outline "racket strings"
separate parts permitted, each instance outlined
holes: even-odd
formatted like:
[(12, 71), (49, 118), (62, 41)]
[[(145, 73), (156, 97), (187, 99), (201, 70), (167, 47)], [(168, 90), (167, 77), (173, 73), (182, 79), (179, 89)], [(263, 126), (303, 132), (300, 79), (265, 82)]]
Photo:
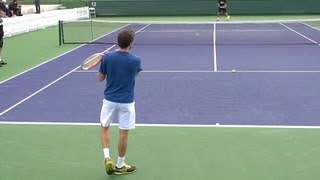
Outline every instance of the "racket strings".
[(92, 68), (98, 64), (99, 63), (100, 63), (104, 56), (102, 53), (97, 53), (89, 57), (82, 63), (81, 68), (84, 70), (88, 70)]

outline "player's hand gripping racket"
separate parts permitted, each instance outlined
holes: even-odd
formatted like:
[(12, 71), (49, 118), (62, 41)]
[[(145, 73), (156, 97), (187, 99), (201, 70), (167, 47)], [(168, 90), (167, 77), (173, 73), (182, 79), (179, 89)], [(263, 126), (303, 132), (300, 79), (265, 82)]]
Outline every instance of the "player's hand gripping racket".
[(111, 46), (111, 47), (100, 53), (96, 53), (88, 57), (82, 62), (81, 67), (82, 70), (89, 70), (93, 68), (101, 62), (105, 54), (110, 52), (110, 50), (115, 46)]

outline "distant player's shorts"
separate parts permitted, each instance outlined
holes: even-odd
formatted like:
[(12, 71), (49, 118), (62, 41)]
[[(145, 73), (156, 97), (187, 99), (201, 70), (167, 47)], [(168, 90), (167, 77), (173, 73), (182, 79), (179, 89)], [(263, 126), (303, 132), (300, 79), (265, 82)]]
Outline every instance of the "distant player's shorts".
[(0, 38), (0, 48), (4, 47), (3, 46), (3, 38)]
[(104, 127), (109, 127), (113, 120), (118, 119), (119, 125), (119, 129), (126, 130), (134, 129), (135, 127), (135, 103), (117, 103), (109, 101), (105, 99), (104, 98), (101, 111), (100, 118), (101, 125)]
[(227, 12), (227, 8), (218, 8), (218, 12), (222, 12), (226, 13)]

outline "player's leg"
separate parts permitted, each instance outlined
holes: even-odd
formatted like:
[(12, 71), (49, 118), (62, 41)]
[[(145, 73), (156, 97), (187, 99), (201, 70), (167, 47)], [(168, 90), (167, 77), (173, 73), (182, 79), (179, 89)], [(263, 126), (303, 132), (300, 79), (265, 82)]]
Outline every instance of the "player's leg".
[(2, 63), (1, 62), (2, 62), (1, 58), (1, 54), (2, 48), (0, 48), (0, 63), (0, 67), (2, 67)]
[(216, 21), (219, 21), (220, 14), (221, 10), (221, 8), (218, 8)]
[(228, 13), (226, 7), (224, 10), (225, 17), (226, 15), (226, 17), (227, 22), (230, 18), (229, 14)]
[(18, 16), (23, 16), (21, 9), (21, 6), (18, 6), (18, 8), (17, 12)]
[(110, 157), (109, 151), (110, 138), (109, 127), (103, 127), (102, 125), (101, 130), (101, 141), (103, 149), (104, 156), (104, 160), (105, 170), (108, 175), (112, 175), (114, 172), (114, 166), (112, 161)]
[(3, 46), (3, 38), (0, 38), (0, 68), (3, 64), (4, 65), (8, 64), (4, 62), (1, 58), (1, 54)]
[(36, 13), (40, 13), (41, 12), (40, 7), (40, 0), (35, 0)]
[(121, 168), (124, 166), (125, 162), (125, 158), (128, 142), (128, 140), (129, 130), (124, 130), (120, 129), (119, 132), (118, 150), (118, 160), (116, 166), (116, 168), (120, 169)]
[(119, 111), (118, 115), (119, 119), (119, 131), (118, 152), (118, 160), (114, 170), (114, 173), (119, 175), (123, 174), (132, 173), (136, 171), (136, 167), (134, 166), (129, 165), (125, 163), (126, 153), (128, 142), (129, 130), (134, 129), (135, 127), (135, 103), (124, 103), (126, 104), (121, 104), (119, 107)]
[(101, 128), (101, 134), (100, 134), (102, 146), (103, 148), (104, 157), (105, 169), (108, 175), (110, 175), (114, 173), (114, 166), (112, 161), (111, 160), (109, 152), (110, 140), (110, 136), (109, 127), (113, 120), (116, 116), (118, 112), (117, 105), (117, 103), (115, 103), (108, 101), (104, 99), (103, 102), (103, 103), (100, 116)]

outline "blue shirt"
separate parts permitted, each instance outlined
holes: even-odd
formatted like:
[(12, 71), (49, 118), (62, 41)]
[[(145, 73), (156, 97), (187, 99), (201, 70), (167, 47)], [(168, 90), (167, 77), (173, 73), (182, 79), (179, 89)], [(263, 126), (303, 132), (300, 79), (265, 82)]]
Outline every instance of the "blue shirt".
[(103, 59), (100, 66), (99, 72), (106, 75), (106, 88), (104, 94), (106, 100), (118, 103), (130, 103), (134, 102), (135, 78), (138, 72), (142, 70), (141, 64), (141, 60), (139, 57), (127, 52), (120, 51), (116, 51), (106, 54)]

